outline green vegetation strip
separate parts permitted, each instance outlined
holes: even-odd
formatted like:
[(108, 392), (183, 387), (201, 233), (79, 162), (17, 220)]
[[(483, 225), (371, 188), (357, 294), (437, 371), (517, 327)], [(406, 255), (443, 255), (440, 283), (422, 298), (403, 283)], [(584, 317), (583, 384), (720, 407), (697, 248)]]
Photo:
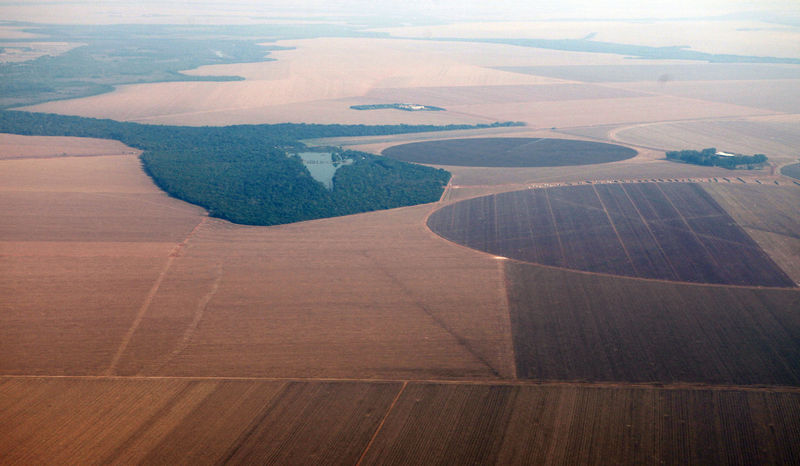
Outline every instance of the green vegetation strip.
[(693, 150), (671, 151), (666, 152), (666, 156), (668, 160), (676, 161), (705, 166), (717, 166), (730, 169), (745, 167), (749, 169), (755, 168), (759, 168), (765, 164), (768, 159), (764, 154), (756, 154), (752, 156), (720, 152), (715, 148), (707, 148), (700, 151)]
[(243, 224), (274, 225), (438, 201), (451, 175), (446, 171), (384, 158), (365, 153), (346, 151), (341, 156), (353, 159), (353, 163), (337, 170), (330, 190), (314, 179), (298, 157), (286, 155), (305, 149), (299, 139), (348, 136), (382, 135), (404, 133), (479, 128), (488, 126), (451, 125), (445, 126), (419, 125), (389, 125), (381, 126), (290, 124), (213, 127), (158, 126), (78, 117), (10, 111), (2, 111), (0, 115), (0, 132), (27, 135), (89, 137), (118, 140), (129, 146), (143, 150), (142, 161), (145, 170), (163, 190), (175, 197), (204, 207), (213, 216)]

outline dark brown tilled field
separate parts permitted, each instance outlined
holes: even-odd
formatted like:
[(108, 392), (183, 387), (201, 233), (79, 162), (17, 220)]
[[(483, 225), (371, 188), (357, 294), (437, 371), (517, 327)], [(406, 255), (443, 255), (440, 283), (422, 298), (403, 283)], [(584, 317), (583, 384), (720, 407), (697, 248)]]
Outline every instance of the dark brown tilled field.
[(733, 390), (519, 386), (409, 384), (367, 453), (363, 464), (661, 464), (787, 464), (798, 461), (800, 452), (794, 440), (800, 432), (800, 395), (795, 392), (753, 392)]
[(800, 313), (800, 293), (795, 289), (763, 289), (736, 287), (707, 286), (651, 281), (582, 273), (508, 261), (506, 265), (510, 309), (518, 377), (541, 380), (641, 382), (690, 382), (720, 384), (764, 384), (800, 386)]
[(437, 165), (476, 167), (549, 167), (596, 164), (614, 162), (631, 158), (638, 154), (635, 150), (618, 145), (577, 140), (538, 138), (471, 138), (428, 141), (404, 144), (387, 148), (381, 153), (385, 156), (404, 161)]
[(432, 214), (427, 223), (433, 231), (452, 241), (496, 255), (534, 263), (609, 274), (700, 283), (793, 287), (794, 283), (727, 213), (699, 185), (684, 183), (636, 183), (574, 186), (512, 192), (471, 199), (447, 206)]

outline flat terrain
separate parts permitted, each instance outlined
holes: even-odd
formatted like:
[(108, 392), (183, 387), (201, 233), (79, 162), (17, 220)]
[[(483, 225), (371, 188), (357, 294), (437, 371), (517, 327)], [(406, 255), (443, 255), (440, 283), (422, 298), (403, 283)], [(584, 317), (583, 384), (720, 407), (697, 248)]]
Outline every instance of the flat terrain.
[(74, 156), (87, 156), (133, 154), (138, 154), (138, 151), (122, 144), (117, 141), (86, 138), (54, 137), (36, 137), (5, 134), (0, 133), (0, 160), (30, 158), (44, 158)]
[[(390, 146), (439, 138), (567, 138), (619, 143), (636, 148), (637, 156), (609, 163), (554, 167), (449, 167), (453, 179), (439, 203), (273, 227), (246, 227), (207, 217), (204, 210), (167, 197), (143, 174), (135, 150), (109, 142), (0, 136), (0, 407), (0, 464), (119, 463), (431, 464), (444, 463), (798, 464), (800, 440), (800, 293), (789, 285), (800, 282), (800, 188), (776, 168), (797, 162), (798, 122), (794, 68), (627, 59), (621, 55), (557, 51), (497, 44), (354, 38), (279, 41), (296, 49), (273, 52), (274, 62), (200, 68), (190, 74), (243, 76), (245, 81), (133, 85), (102, 96), (41, 105), (46, 110), (140, 121), (201, 125), (274, 122), (369, 123), (484, 123), (499, 120), (524, 120), (528, 127), (315, 141), (379, 153)], [(508, 260), (451, 242), (428, 229), (429, 219), (520, 190), (489, 210), (515, 212), (518, 222), (503, 218), (498, 245), (527, 225), (565, 233), (555, 261), (566, 244), (574, 267), (617, 273), (643, 268), (660, 279), (625, 277)], [(796, 33), (787, 26), (725, 20), (703, 28), (695, 22), (569, 22), (568, 36), (661, 46), (689, 36), (696, 50), (796, 56)], [(765, 153), (776, 166), (748, 172), (665, 162), (663, 150), (710, 146), (734, 152)], [(499, 24), (474, 23), (465, 27), (427, 25), (413, 34), (496, 37)], [(501, 23), (507, 36), (563, 37), (562, 23)], [(353, 111), (349, 105), (405, 101), (448, 108), (446, 112)], [(83, 7), (87, 21), (114, 21), (91, 4), (48, 5), (54, 22)], [(775, 266), (792, 278), (783, 288), (746, 285), (776, 278)], [(137, 19), (175, 24), (182, 12), (168, 8), (164, 16)], [(653, 244), (676, 246), (669, 256), (647, 252)], [(570, 74), (528, 74), (535, 65)], [(15, 5), (0, 10), (23, 12), (44, 7)], [(693, 279), (738, 285), (674, 282)], [(657, 239), (645, 230), (660, 227)]]
[(798, 164), (794, 164), (786, 166), (781, 169), (781, 173), (787, 176), (800, 180), (800, 163), (796, 163)]
[(800, 432), (800, 393), (793, 390), (758, 391), (735, 389), (682, 388), (673, 389), (540, 385), (525, 385), (268, 381), (256, 380), (150, 379), (37, 379), (1, 377), (0, 382), (0, 445), (3, 463), (115, 463), (210, 464), (218, 462), (284, 464), (435, 464), (443, 462), (465, 464), (565, 464), (608, 463), (641, 464), (650, 462), (728, 464), (754, 463), (790, 464), (800, 455), (794, 440)]
[(614, 162), (634, 157), (637, 153), (635, 150), (617, 145), (567, 139), (527, 138), (468, 138), (413, 143), (389, 147), (381, 153), (385, 156), (404, 161), (433, 165), (483, 167), (539, 167), (585, 165)]
[(699, 185), (676, 183), (669, 184), (643, 183), (581, 186), (519, 191), (472, 199), (447, 206), (430, 217), (428, 224), (434, 231), (455, 242), (496, 255), (540, 264), (609, 274), (692, 282), (768, 286), (793, 286), (793, 282)]
[(630, 279), (581, 273), (507, 261), (506, 272), (518, 377), (540, 380), (562, 380), (672, 383), (686, 381), (714, 384), (777, 385), (797, 385), (800, 381), (800, 319), (796, 311), (800, 305), (800, 293), (795, 289), (769, 289), (702, 286)]

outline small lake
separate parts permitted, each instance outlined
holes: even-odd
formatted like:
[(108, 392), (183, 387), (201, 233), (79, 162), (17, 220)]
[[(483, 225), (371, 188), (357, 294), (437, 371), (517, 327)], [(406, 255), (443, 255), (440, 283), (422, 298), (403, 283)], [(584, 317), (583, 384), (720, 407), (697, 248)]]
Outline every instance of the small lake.
[(351, 159), (346, 159), (342, 161), (333, 162), (331, 152), (303, 152), (297, 154), (302, 160), (305, 166), (309, 171), (312, 177), (323, 184), (329, 190), (333, 188), (333, 178), (335, 173), (341, 166), (350, 164), (354, 161)]

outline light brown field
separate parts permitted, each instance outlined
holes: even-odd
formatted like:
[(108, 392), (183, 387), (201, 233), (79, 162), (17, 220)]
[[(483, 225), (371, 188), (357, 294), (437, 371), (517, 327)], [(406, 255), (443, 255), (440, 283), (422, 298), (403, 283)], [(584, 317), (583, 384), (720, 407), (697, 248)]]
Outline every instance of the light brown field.
[[(472, 50), (472, 44), (441, 44), (412, 41), (349, 39), (312, 39), (297, 41), (280, 41), (279, 45), (297, 48), (271, 53), (278, 61), (251, 64), (206, 66), (190, 72), (191, 74), (244, 76), (247, 80), (238, 82), (210, 82), (164, 83), (123, 86), (113, 93), (73, 100), (46, 103), (27, 108), (31, 110), (157, 123), (200, 124), (314, 122), (324, 114), (329, 122), (332, 111), (339, 122), (363, 122), (366, 118), (374, 124), (407, 120), (425, 122), (432, 118), (458, 123), (471, 120), (459, 114), (448, 120), (427, 112), (360, 112), (349, 109), (350, 99), (364, 95), (373, 89), (386, 87), (524, 85), (559, 82), (551, 79), (500, 71), (472, 64), (464, 58)], [(472, 116), (471, 121), (484, 122), (486, 117)], [(320, 104), (325, 106), (326, 112), (318, 114)], [(509, 47), (496, 45), (492, 48)]]
[[(800, 35), (795, 28), (752, 20), (726, 21), (577, 21), (531, 21), (467, 22), (438, 25), (380, 29), (397, 37), (414, 37), (437, 38), (447, 37), (470, 38), (528, 38), (551, 39), (576, 39), (594, 33), (593, 41), (643, 45), (658, 47), (690, 45), (692, 50), (709, 53), (793, 57), (800, 55)], [(604, 12), (605, 17), (614, 17), (613, 13)]]
[(270, 228), (236, 227), (222, 221), (211, 221), (200, 228), (170, 270), (115, 372), (120, 374), (303, 377), (420, 378), (490, 378), (514, 376), (502, 273), (496, 260), (475, 254), (438, 238), (426, 229), (423, 222), (431, 206), (421, 206)]
[(84, 463), (125, 464), (209, 464), (223, 462), (252, 462), (276, 464), (352, 464), (358, 459), (402, 385), (398, 383), (298, 383), (275, 381), (237, 380), (140, 379), (136, 380), (111, 379), (0, 378), (0, 425), (3, 431), (0, 441), (3, 464)]
[[(126, 146), (118, 141), (101, 139), (64, 137), (25, 136), (0, 133), (0, 160), (23, 158), (39, 158), (73, 156), (88, 156), (134, 154), (138, 155), (139, 151)], [(1, 184), (5, 186), (6, 182)]]
[[(528, 169), (451, 168), (454, 178), (441, 203), (274, 227), (247, 227), (205, 217), (203, 210), (168, 197), (149, 181), (129, 148), (82, 140), (3, 137), (0, 155), (0, 375), (0, 463), (191, 463), (206, 462), (345, 463), (430, 463), (442, 458), (490, 462), (551, 462), (797, 463), (798, 391), (757, 384), (796, 380), (771, 368), (797, 360), (796, 291), (672, 285), (541, 268), (510, 297), (519, 301), (524, 289), (540, 298), (527, 302), (535, 325), (543, 351), (525, 354), (526, 363), (551, 368), (546, 378), (575, 381), (577, 372), (562, 373), (581, 361), (560, 359), (583, 353), (584, 372), (599, 380), (743, 382), (750, 387), (638, 387), (622, 383), (600, 387), (583, 384), (539, 385), (518, 380), (519, 358), (513, 345), (507, 261), (450, 243), (425, 228), (429, 212), (453, 200), (538, 185), (597, 181), (747, 176), (747, 184), (706, 187), (787, 272), (797, 277), (797, 188), (780, 177), (781, 187), (757, 187), (755, 179), (773, 181), (768, 172), (744, 173), (665, 162), (661, 150), (671, 144), (714, 145), (789, 160), (797, 143), (797, 119), (740, 99), (667, 95), (621, 96), (617, 86), (581, 84), (489, 69), (498, 66), (625, 63), (621, 56), (578, 54), (495, 45), (347, 39), (291, 41), (298, 49), (273, 53), (278, 62), (203, 68), (192, 73), (241, 74), (249, 80), (229, 83), (171, 83), (124, 87), (109, 95), (42, 105), (49, 110), (152, 122), (211, 124), (299, 121), (341, 123), (462, 123), (512, 119), (528, 121), (531, 127), (318, 141), (378, 152), (389, 145), (434, 137), (497, 136), (565, 137), (547, 127), (602, 139), (615, 137), (639, 147), (640, 155), (627, 161), (593, 166)], [(447, 101), (448, 112), (352, 111), (348, 105), (403, 98)], [(614, 359), (616, 336), (625, 333), (633, 349), (643, 337), (645, 350)], [(737, 335), (756, 332), (764, 348), (752, 353)], [(730, 320), (705, 302), (733, 309), (742, 320)], [(725, 361), (706, 372), (702, 362)], [(569, 328), (586, 329), (585, 341)], [(673, 321), (684, 323), (677, 335)]]
[(639, 124), (611, 130), (608, 136), (609, 140), (665, 150), (676, 150), (694, 148), (715, 147), (719, 149), (748, 154), (762, 153), (779, 164), (796, 161), (798, 156), (796, 148), (800, 141), (800, 120), (792, 116), (776, 116), (772, 117), (681, 122), (675, 122), (648, 124)]
[(800, 85), (800, 79), (764, 79), (761, 80), (687, 81), (672, 81), (667, 83), (649, 82), (625, 83), (613, 84), (618, 88), (633, 91), (647, 92), (745, 106), (778, 112), (795, 113), (800, 113), (800, 96), (796, 91)]
[[(0, 206), (4, 219), (0, 226), (0, 293), (4, 298), (0, 307), (0, 372), (5, 373), (87, 374), (100, 372), (108, 363), (135, 314), (138, 305), (145, 297), (163, 265), (164, 259), (202, 217), (202, 210), (172, 199), (158, 190), (141, 170), (138, 158), (132, 154), (115, 156), (42, 158), (0, 160)], [(47, 141), (66, 144), (49, 148), (54, 153), (116, 150), (128, 153), (134, 150), (121, 145), (55, 137)], [(40, 155), (47, 153), (42, 138), (13, 137), (15, 154)]]

